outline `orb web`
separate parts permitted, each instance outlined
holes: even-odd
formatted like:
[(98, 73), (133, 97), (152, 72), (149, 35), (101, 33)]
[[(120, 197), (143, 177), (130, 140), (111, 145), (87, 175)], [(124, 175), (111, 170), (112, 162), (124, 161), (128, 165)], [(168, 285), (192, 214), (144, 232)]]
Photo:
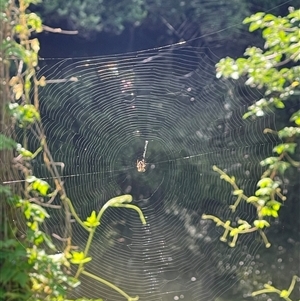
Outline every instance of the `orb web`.
[[(122, 55), (60, 60), (43, 60), (39, 76), (45, 76), (48, 84), (40, 90), (40, 110), (47, 140), (54, 161), (63, 166), (61, 170), (66, 191), (81, 219), (85, 220), (93, 210), (98, 211), (108, 199), (119, 195), (132, 194), (135, 204), (141, 208), (146, 218), (147, 224), (143, 226), (136, 212), (125, 208), (111, 208), (107, 210), (97, 231), (90, 252), (93, 261), (85, 266), (87, 270), (113, 283), (132, 296), (139, 295), (141, 300), (214, 300), (234, 284), (238, 277), (240, 261), (246, 266), (262, 244), (255, 234), (243, 235), (235, 248), (231, 248), (225, 243), (218, 241), (223, 231), (212, 222), (201, 218), (203, 213), (216, 215), (223, 220), (240, 218), (251, 221), (255, 216), (248, 205), (242, 204), (234, 214), (227, 207), (234, 202), (230, 187), (212, 168), (213, 164), (235, 176), (240, 187), (254, 191), (257, 179), (262, 172), (258, 162), (270, 153), (276, 142), (262, 132), (265, 127), (275, 128), (275, 116), (271, 111), (258, 120), (243, 120), (242, 116), (251, 102), (259, 97), (259, 93), (236, 82), (216, 79), (214, 66), (218, 59), (210, 49), (180, 44), (167, 47)], [(107, 300), (123, 300), (124, 298), (109, 287), (81, 275), (82, 285), (75, 290), (74, 296), (101, 297)], [(50, 232), (61, 234), (63, 214), (58, 210), (51, 210), (51, 218), (46, 226)], [(87, 232), (74, 222), (72, 243), (83, 249), (87, 238)], [(38, 158), (33, 166), (38, 177), (49, 178), (42, 163)], [(142, 161), (144, 170), (137, 169)]]

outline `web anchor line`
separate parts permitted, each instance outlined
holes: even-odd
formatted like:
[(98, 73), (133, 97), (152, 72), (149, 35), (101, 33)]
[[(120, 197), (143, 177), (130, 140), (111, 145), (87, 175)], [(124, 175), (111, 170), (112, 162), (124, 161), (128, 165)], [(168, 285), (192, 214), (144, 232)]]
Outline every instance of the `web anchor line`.
[[(206, 154), (208, 153), (203, 153), (177, 158), (155, 162), (146, 162), (146, 154), (149, 141), (146, 140), (142, 157), (142, 159), (137, 161), (136, 167), (138, 172), (145, 172), (146, 170), (147, 165), (157, 164), (169, 162), (175, 162), (177, 161), (190, 159), (201, 156)], [(99, 174), (110, 173), (118, 171), (123, 171), (125, 170), (124, 169), (120, 169), (118, 170), (112, 170), (101, 172), (97, 172), (81, 173), (66, 175), (61, 175), (60, 178), (64, 179), (69, 178), (73, 178), (83, 176), (94, 175)], [(26, 178), (22, 180), (13, 180), (3, 181), (2, 183), (3, 185), (21, 183), (26, 182)], [(57, 179), (56, 177), (42, 177), (41, 180), (46, 180)], [(126, 170), (134, 169), (132, 168), (134, 167), (129, 167), (125, 169)]]

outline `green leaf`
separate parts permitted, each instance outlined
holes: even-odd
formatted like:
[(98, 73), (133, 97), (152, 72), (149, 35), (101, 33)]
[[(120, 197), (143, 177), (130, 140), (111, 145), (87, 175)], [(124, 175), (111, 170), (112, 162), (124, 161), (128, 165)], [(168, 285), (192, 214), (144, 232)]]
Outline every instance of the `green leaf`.
[(298, 112), (293, 113), (293, 114), (290, 119), (290, 121), (294, 121), (296, 124), (300, 126), (300, 110), (296, 111)]
[(42, 196), (46, 196), (49, 188), (50, 188), (50, 186), (47, 182), (40, 180), (39, 181), (35, 181), (32, 185), (33, 189), (38, 191)]
[(274, 15), (270, 14), (266, 14), (263, 18), (264, 21), (272, 21), (276, 19), (276, 17)]
[(263, 229), (264, 227), (268, 227), (271, 225), (265, 220), (255, 220), (254, 222), (254, 226), (260, 229)]
[(20, 145), (22, 144), (17, 144), (17, 147), (16, 148), (19, 154), (20, 154), (24, 157), (31, 158), (33, 155), (33, 153), (27, 150)]
[(283, 298), (288, 298), (289, 296), (289, 292), (286, 290), (282, 290), (280, 294), (280, 297)]
[(13, 279), (15, 281), (22, 287), (25, 288), (29, 281), (29, 277), (27, 273), (26, 272), (18, 271), (18, 272)]
[(294, 154), (296, 146), (297, 146), (297, 143), (282, 143), (284, 144), (280, 144), (275, 147), (274, 147), (273, 151), (280, 155), (281, 154), (284, 152), (287, 152), (291, 154)]
[(252, 32), (260, 28), (261, 26), (261, 22), (260, 24), (257, 20), (257, 22), (254, 22), (250, 24), (249, 28), (249, 32)]
[(273, 180), (270, 178), (264, 178), (260, 180), (257, 184), (257, 186), (262, 188), (265, 187), (271, 187), (273, 183)]
[(90, 257), (85, 257), (84, 253), (82, 252), (73, 252), (72, 254), (71, 263), (76, 264), (86, 263), (90, 261), (91, 261), (92, 258)]
[(100, 225), (100, 223), (97, 219), (96, 213), (97, 212), (93, 211), (90, 216), (89, 218), (88, 216), (86, 221), (84, 221), (84, 224), (89, 227), (98, 227), (96, 226)]
[(281, 109), (285, 108), (285, 106), (283, 102), (276, 98), (274, 101), (274, 103), (275, 107)]
[(285, 171), (292, 165), (288, 162), (281, 161), (277, 163), (276, 166), (277, 169), (280, 174), (284, 174), (285, 172)]
[(283, 130), (278, 131), (278, 134), (279, 138), (286, 138), (295, 136), (299, 136), (300, 134), (300, 128), (294, 127), (286, 127), (282, 129)]
[(251, 15), (251, 16), (244, 19), (243, 24), (246, 24), (251, 22), (255, 22), (262, 19), (262, 17), (266, 14), (263, 12), (258, 12), (255, 14)]
[(12, 139), (2, 134), (0, 134), (0, 151), (5, 150), (5, 149), (10, 150), (16, 147), (16, 142)]
[(272, 209), (268, 208), (270, 207), (264, 206), (261, 210), (261, 214), (264, 216), (271, 216), (272, 214)]
[(239, 189), (238, 190), (234, 190), (233, 193), (233, 195), (239, 195), (243, 194), (243, 190)]
[(256, 196), (263, 196), (270, 195), (271, 191), (272, 193), (272, 188), (268, 187), (266, 187), (258, 189), (255, 193)]
[(250, 196), (247, 200), (248, 203), (255, 202), (259, 201), (259, 198), (255, 196)]
[(279, 158), (277, 157), (269, 157), (265, 159), (260, 162), (260, 165), (263, 166), (272, 165), (276, 163), (276, 161), (277, 163)]

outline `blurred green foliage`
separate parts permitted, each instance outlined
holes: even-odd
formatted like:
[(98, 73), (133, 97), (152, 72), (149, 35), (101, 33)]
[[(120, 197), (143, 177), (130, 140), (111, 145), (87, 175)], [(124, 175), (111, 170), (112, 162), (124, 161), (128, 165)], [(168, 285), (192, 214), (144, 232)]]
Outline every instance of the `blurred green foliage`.
[[(133, 28), (143, 25), (149, 30), (160, 31), (163, 27), (163, 37), (159, 32), (156, 36), (157, 39), (165, 39), (170, 35), (175, 35), (178, 40), (184, 38), (188, 39), (196, 36), (203, 36), (207, 42), (214, 42), (235, 36), (242, 28), (240, 21), (247, 16), (257, 11), (267, 11), (271, 9), (273, 13), (279, 13), (281, 9), (286, 9), (288, 4), (283, 4), (281, 0), (271, 1), (242, 1), (228, 0), (215, 1), (195, 0), (191, 1), (171, 0), (103, 0), (99, 1), (95, 0), (87, 0), (83, 1), (79, 0), (45, 0), (42, 4), (37, 6), (37, 10), (47, 22), (60, 26), (65, 23), (69, 29), (74, 29), (79, 31), (79, 35), (89, 38), (95, 35), (95, 33), (103, 31), (115, 34), (120, 34), (126, 27)], [(239, 43), (245, 42), (242, 38)]]
[[(258, 215), (261, 219), (265, 216), (279, 217), (277, 212), (282, 204), (276, 201), (276, 196), (284, 202), (287, 198), (282, 195), (283, 183), (282, 179), (285, 175), (287, 169), (292, 166), (298, 168), (300, 163), (292, 157), (296, 155), (299, 139), (299, 122), (300, 68), (297, 63), (300, 59), (300, 10), (296, 10), (291, 7), (290, 12), (286, 17), (279, 17), (261, 12), (246, 18), (243, 23), (247, 24), (250, 23), (249, 30), (250, 32), (261, 29), (263, 37), (265, 41), (264, 48), (252, 47), (247, 48), (245, 52), (245, 58), (239, 58), (235, 60), (229, 57), (224, 58), (216, 65), (217, 71), (217, 78), (223, 77), (235, 80), (245, 76), (245, 84), (253, 88), (261, 89), (264, 96), (249, 107), (247, 112), (243, 116), (244, 119), (251, 118), (254, 120), (269, 113), (275, 109), (284, 109), (287, 102), (292, 103), (285, 114), (292, 114), (289, 119), (289, 123), (282, 130), (278, 131), (271, 129), (265, 129), (264, 134), (271, 134), (279, 136), (281, 143), (274, 147), (273, 152), (277, 155), (266, 158), (260, 162), (261, 166), (266, 167), (266, 169), (257, 185), (259, 188), (251, 198), (243, 198), (248, 202), (256, 206)], [(228, 183), (231, 178), (225, 174), (222, 179), (229, 178)], [(276, 110), (274, 114), (279, 114)]]
[(196, 0), (192, 1), (168, 0), (164, 1), (158, 0), (125, 0), (121, 1), (117, 0), (104, 0), (100, 1), (90, 0), (82, 1), (78, 0), (74, 1), (56, 0), (55, 1), (45, 0), (38, 8), (45, 20), (50, 20), (56, 23), (62, 21), (66, 21), (72, 29), (79, 30), (79, 34), (83, 35), (87, 37), (96, 32), (105, 31), (117, 34), (121, 33), (124, 29), (126, 25), (137, 27), (143, 23), (151, 24), (151, 28), (158, 28), (161, 24), (165, 24), (171, 30), (170, 34), (176, 34), (173, 28), (178, 28), (182, 23), (186, 21), (191, 24), (195, 22), (195, 29), (204, 35), (213, 32), (217, 32), (221, 29), (224, 35), (227, 31), (223, 32), (223, 29), (231, 26), (238, 27), (242, 18), (249, 14), (248, 5), (246, 1), (238, 2), (233, 0), (213, 2)]
[[(299, 121), (300, 70), (299, 66), (300, 54), (300, 11), (290, 6), (288, 16), (278, 17), (269, 13), (259, 12), (245, 19), (244, 24), (250, 24), (249, 32), (260, 30), (264, 41), (264, 48), (254, 47), (248, 47), (244, 53), (245, 57), (234, 59), (230, 57), (223, 58), (216, 66), (217, 70), (217, 78), (224, 77), (233, 80), (244, 80), (245, 85), (260, 91), (263, 97), (254, 102), (243, 115), (243, 119), (249, 119), (254, 122), (267, 115), (276, 116), (278, 127), (274, 129), (264, 128), (264, 134), (276, 136), (278, 143), (273, 149), (274, 155), (263, 159), (259, 164), (266, 169), (257, 183), (258, 188), (252, 197), (244, 198), (242, 189), (233, 195), (242, 195), (242, 199), (255, 206), (258, 218), (253, 225), (259, 229), (270, 224), (275, 226), (274, 219), (289, 220), (282, 223), (286, 226), (290, 223), (290, 229), (298, 235), (299, 228), (297, 226), (300, 222), (294, 217), (298, 215), (291, 208), (298, 208), (299, 200), (299, 169), (300, 165), (299, 146), (299, 136), (300, 132)], [(298, 277), (294, 276), (288, 290), (280, 290), (269, 284), (265, 284), (263, 289), (253, 292), (252, 296), (275, 293), (285, 300), (290, 300)], [(264, 272), (271, 273), (274, 264), (267, 262), (267, 256), (273, 256), (272, 252), (262, 256), (261, 265), (265, 268)], [(280, 245), (285, 243), (285, 240), (293, 242), (290, 236), (292, 232), (280, 237)], [(230, 183), (230, 176), (221, 173), (221, 178)], [(271, 274), (264, 279), (271, 281)], [(285, 276), (280, 277), (281, 281), (286, 281)], [(281, 207), (285, 207), (285, 212), (281, 213)], [(293, 257), (288, 257), (291, 262)], [(287, 199), (288, 205), (284, 205)], [(261, 266), (258, 271), (263, 270)], [(233, 187), (236, 191), (238, 187)]]

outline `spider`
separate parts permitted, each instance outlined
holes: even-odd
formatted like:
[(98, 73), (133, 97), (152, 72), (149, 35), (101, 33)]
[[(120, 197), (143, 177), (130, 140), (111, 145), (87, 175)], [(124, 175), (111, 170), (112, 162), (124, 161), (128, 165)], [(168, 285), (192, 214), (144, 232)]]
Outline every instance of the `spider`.
[(136, 163), (137, 171), (140, 172), (145, 172), (146, 170), (146, 164), (144, 159), (140, 160), (137, 160), (137, 165)]

